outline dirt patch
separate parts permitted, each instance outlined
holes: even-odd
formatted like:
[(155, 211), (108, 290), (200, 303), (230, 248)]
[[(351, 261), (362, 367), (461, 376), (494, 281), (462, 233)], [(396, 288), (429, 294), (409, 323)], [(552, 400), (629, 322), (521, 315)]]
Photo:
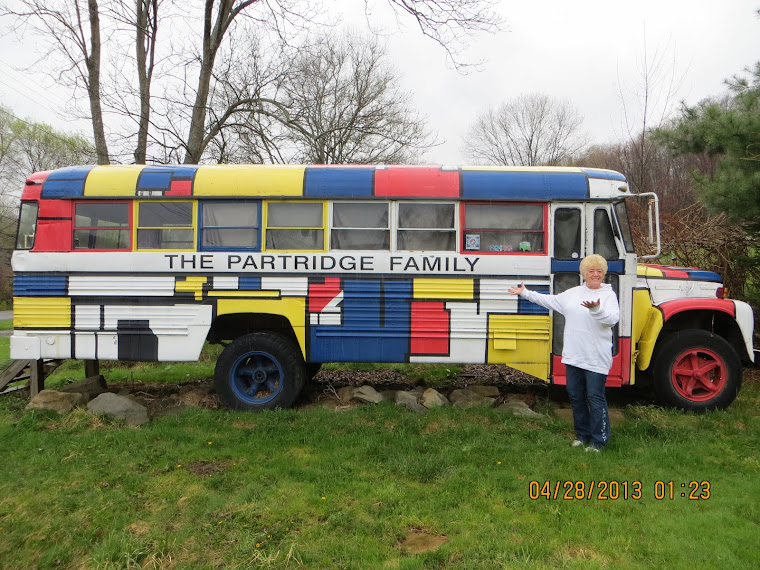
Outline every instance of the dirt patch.
[(187, 465), (187, 470), (200, 477), (209, 477), (223, 471), (227, 468), (227, 464), (223, 462), (204, 461), (200, 461)]
[(437, 535), (429, 533), (421, 529), (412, 529), (406, 537), (400, 542), (400, 548), (411, 554), (417, 554), (438, 549), (450, 540), (444, 535)]

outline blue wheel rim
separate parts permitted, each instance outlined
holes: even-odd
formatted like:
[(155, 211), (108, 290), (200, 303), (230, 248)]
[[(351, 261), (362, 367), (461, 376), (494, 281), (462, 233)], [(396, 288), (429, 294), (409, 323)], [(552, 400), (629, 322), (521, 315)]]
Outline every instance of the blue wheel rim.
[(253, 351), (243, 355), (236, 360), (230, 372), (230, 385), (236, 397), (247, 404), (256, 405), (261, 405), (271, 401), (283, 390), (283, 380), (284, 376), (282, 367), (278, 360), (268, 353), (259, 351)]

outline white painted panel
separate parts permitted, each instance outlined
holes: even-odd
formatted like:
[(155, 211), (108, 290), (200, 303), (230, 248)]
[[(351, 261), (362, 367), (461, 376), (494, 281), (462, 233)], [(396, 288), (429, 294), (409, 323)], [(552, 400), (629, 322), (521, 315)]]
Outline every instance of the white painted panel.
[(308, 278), (289, 278), (267, 277), (262, 277), (261, 282), (261, 290), (279, 290), (282, 296), (292, 296), (303, 297), (307, 295), (308, 291)]
[(239, 289), (239, 278), (234, 276), (230, 277), (220, 276), (213, 276), (212, 286), (214, 290), (235, 290)]
[(99, 275), (95, 276), (69, 276), (69, 295), (74, 296), (128, 296), (165, 297), (174, 295), (175, 279), (171, 277), (151, 276), (118, 276), (114, 275), (104, 276)]

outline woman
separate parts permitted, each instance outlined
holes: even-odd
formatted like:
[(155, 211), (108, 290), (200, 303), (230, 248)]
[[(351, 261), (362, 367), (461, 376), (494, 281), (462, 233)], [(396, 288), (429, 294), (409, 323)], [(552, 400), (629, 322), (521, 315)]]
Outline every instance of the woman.
[(610, 436), (609, 414), (605, 394), (606, 377), (612, 365), (612, 327), (619, 321), (619, 307), (617, 297), (609, 284), (603, 283), (607, 268), (607, 261), (596, 253), (583, 258), (579, 269), (585, 283), (556, 295), (542, 294), (526, 289), (524, 283), (509, 288), (508, 292), (522, 297), (529, 301), (565, 315), (564, 342), (561, 361), (566, 365), (566, 386), (573, 412), (574, 426), (576, 434), (573, 447), (586, 445), (586, 451), (600, 451), (608, 444)]

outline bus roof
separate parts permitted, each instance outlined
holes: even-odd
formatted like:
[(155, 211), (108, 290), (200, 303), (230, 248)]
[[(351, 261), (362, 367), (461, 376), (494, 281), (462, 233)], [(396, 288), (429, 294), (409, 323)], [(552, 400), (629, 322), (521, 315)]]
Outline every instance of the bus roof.
[(619, 198), (630, 194), (625, 177), (618, 172), (600, 169), (572, 167), (490, 167), (482, 166), (450, 168), (436, 166), (280, 165), (111, 165), (107, 166), (74, 166), (36, 174), (29, 177), (24, 198), (30, 199), (36, 196), (51, 199), (159, 197), (251, 197), (266, 198), (395, 199), (413, 198), (424, 199), (517, 200), (533, 201), (603, 199)]

